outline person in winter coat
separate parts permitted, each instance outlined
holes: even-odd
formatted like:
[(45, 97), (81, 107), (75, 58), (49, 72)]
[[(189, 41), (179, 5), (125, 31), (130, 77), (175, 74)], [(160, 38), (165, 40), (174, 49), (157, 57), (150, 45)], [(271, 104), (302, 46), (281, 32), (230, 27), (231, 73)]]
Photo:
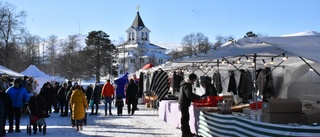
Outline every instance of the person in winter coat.
[[(91, 107), (91, 113), (88, 115), (97, 115), (99, 107), (101, 94), (102, 86), (97, 83), (95, 83), (95, 86), (94, 86), (92, 94), (90, 99), (93, 100), (93, 105)], [(94, 111), (94, 105), (96, 107), (95, 114)]]
[(189, 106), (191, 105), (191, 101), (194, 100), (199, 100), (205, 97), (206, 96), (200, 96), (193, 93), (193, 88), (192, 86), (197, 79), (197, 75), (193, 73), (189, 75), (188, 79), (185, 80), (181, 82), (180, 87), (180, 92), (178, 101), (179, 105), (179, 108), (181, 112), (181, 125), (182, 137), (189, 137), (198, 136), (190, 132), (189, 119), (190, 115), (189, 114)]
[(105, 99), (105, 116), (107, 116), (107, 111), (108, 105), (109, 103), (109, 115), (112, 115), (111, 110), (111, 104), (114, 97), (114, 87), (110, 84), (110, 80), (107, 80), (107, 81), (104, 85), (102, 89), (102, 97), (106, 98)]
[[(68, 92), (66, 96), (67, 103), (70, 108), (70, 115), (71, 117), (70, 118), (72, 127), (74, 127), (76, 125), (75, 122), (75, 121), (72, 116), (72, 108), (70, 100), (73, 93), (76, 89), (77, 88), (74, 88), (78, 86), (76, 82), (74, 85), (75, 86), (73, 86), (69, 89), (72, 90)], [(80, 89), (78, 90), (81, 90), (81, 86)], [(68, 87), (67, 88), (68, 90)]]
[(87, 100), (88, 105), (89, 104), (93, 91), (93, 86), (91, 83), (86, 89), (85, 91)]
[(63, 83), (61, 88), (58, 90), (57, 97), (60, 104), (60, 108), (61, 114), (59, 115), (63, 117), (67, 116), (69, 116), (65, 114), (68, 112), (64, 112), (64, 108), (68, 106), (68, 104), (66, 100), (66, 91), (67, 83)]
[(6, 92), (9, 96), (12, 102), (12, 105), (13, 107), (9, 113), (8, 117), (9, 121), (9, 128), (8, 133), (12, 133), (13, 131), (13, 119), (15, 115), (15, 126), (16, 126), (15, 130), (16, 132), (20, 132), (20, 127), (21, 111), (22, 107), (26, 104), (25, 103), (29, 101), (29, 96), (27, 90), (23, 87), (22, 86), (22, 80), (19, 78), (14, 80), (14, 84), (12, 87), (8, 88)]
[(30, 98), (28, 105), (29, 105), (29, 109), (31, 112), (31, 120), (35, 120), (31, 122), (33, 126), (33, 134), (36, 134), (37, 132), (37, 127), (39, 127), (39, 132), (41, 132), (42, 131), (41, 126), (43, 125), (37, 124), (37, 120), (40, 120), (41, 118), (45, 118), (45, 111), (47, 110), (46, 107), (47, 104), (44, 97), (39, 94), (38, 94), (35, 92), (32, 93), (35, 94), (31, 97)]
[(0, 100), (2, 101), (3, 107), (3, 115), (1, 123), (0, 136), (5, 136), (6, 134), (6, 132), (5, 127), (7, 118), (9, 113), (12, 108), (12, 102), (9, 95), (6, 93), (5, 92), (4, 88), (1, 84), (0, 86)]
[(53, 87), (53, 97), (52, 104), (54, 108), (54, 113), (59, 113), (58, 103), (58, 99), (57, 95), (58, 91), (60, 88), (59, 82), (55, 82), (55, 83)]
[(126, 98), (128, 101), (127, 106), (128, 110), (128, 114), (130, 114), (131, 111), (131, 115), (133, 115), (135, 110), (134, 107), (135, 109), (135, 104), (138, 90), (138, 86), (135, 83), (133, 79), (130, 79), (130, 81), (126, 91)]
[(68, 84), (66, 88), (66, 93), (65, 91), (66, 95), (65, 93), (66, 97), (66, 101), (67, 105), (65, 107), (64, 116), (68, 116), (69, 108), (69, 99), (71, 99), (67, 97), (68, 95), (68, 93), (70, 93), (69, 96), (70, 97), (72, 93), (72, 81), (68, 81)]
[(85, 109), (88, 109), (88, 104), (86, 100), (85, 95), (81, 89), (81, 88), (78, 84), (73, 92), (70, 99), (70, 105), (72, 109), (72, 117), (75, 121), (77, 130), (78, 131), (80, 127), (80, 130), (82, 130), (82, 119), (85, 118)]
[(49, 112), (50, 112), (51, 104), (51, 96), (50, 85), (47, 84), (49, 83), (44, 83), (41, 89), (40, 88), (40, 92), (39, 94), (43, 97), (45, 98), (46, 104), (47, 108), (46, 106), (45, 116), (46, 118), (50, 117)]

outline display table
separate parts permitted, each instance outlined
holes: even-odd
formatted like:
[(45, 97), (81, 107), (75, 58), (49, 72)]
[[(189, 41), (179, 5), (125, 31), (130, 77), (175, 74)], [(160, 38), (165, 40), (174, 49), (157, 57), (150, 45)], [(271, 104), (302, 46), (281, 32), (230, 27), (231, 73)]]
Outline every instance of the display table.
[[(177, 128), (180, 128), (181, 126), (180, 121), (181, 117), (181, 113), (179, 109), (179, 103), (178, 105), (177, 101), (169, 100), (165, 100), (167, 101), (162, 100), (159, 104), (159, 109), (158, 113), (160, 118), (168, 123), (168, 124)], [(191, 132), (194, 133), (198, 133), (198, 129), (199, 121), (200, 110), (194, 108), (192, 104), (189, 108), (190, 118), (189, 123)]]
[(287, 124), (285, 125), (277, 124), (273, 124), (262, 122), (247, 119), (233, 115), (225, 115), (209, 112), (205, 112), (201, 111), (200, 114), (199, 127), (198, 131), (200, 136), (201, 135), (205, 137), (220, 136), (276, 136), (320, 136), (320, 126), (310, 126), (293, 124), (291, 125)]

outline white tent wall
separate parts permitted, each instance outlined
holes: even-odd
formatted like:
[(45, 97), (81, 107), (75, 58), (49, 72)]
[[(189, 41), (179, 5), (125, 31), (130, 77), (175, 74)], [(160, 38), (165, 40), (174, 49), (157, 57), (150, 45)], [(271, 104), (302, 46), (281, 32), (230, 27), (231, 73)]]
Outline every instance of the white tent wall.
[(307, 72), (302, 75), (296, 80), (289, 85), (287, 91), (287, 97), (301, 100), (303, 103), (303, 105), (309, 103), (307, 104), (311, 104), (313, 107), (320, 108), (320, 104), (316, 103), (320, 100), (320, 93), (319, 95), (320, 89), (320, 76), (316, 74), (313, 70), (308, 70)]

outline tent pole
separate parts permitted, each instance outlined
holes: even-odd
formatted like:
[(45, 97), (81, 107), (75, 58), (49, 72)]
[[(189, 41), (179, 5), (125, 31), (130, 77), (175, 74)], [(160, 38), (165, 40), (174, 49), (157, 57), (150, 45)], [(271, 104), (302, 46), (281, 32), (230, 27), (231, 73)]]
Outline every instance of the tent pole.
[(254, 57), (253, 62), (253, 69), (254, 67), (253, 72), (253, 80), (254, 88), (254, 92), (252, 92), (253, 100), (256, 106), (256, 110), (258, 110), (258, 105), (257, 96), (257, 92), (256, 77), (257, 79), (256, 74), (256, 62), (257, 54), (255, 53), (253, 57)]
[(314, 72), (316, 72), (320, 77), (320, 73), (313, 68), (308, 62), (307, 63), (305, 59), (304, 59), (300, 56), (299, 56), (301, 60), (303, 60), (310, 68), (314, 70)]

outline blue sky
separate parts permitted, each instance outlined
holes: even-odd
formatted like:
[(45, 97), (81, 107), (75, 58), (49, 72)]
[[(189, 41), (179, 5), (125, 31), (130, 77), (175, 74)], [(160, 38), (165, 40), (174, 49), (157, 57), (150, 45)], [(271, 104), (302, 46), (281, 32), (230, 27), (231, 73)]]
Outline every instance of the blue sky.
[(151, 31), (150, 38), (151, 42), (160, 43), (175, 43), (180, 44), (183, 37), (193, 32), (200, 32), (207, 36), (212, 43), (217, 35), (226, 36), (233, 36), (237, 38), (243, 37), (247, 31), (251, 31), (265, 35), (272, 36), (276, 36), (306, 31), (320, 31), (320, 19), (319, 15), (320, 11), (320, 0), (221, 0), (8, 0), (8, 2), (16, 6), (18, 11), (22, 10), (27, 11), (26, 26), (31, 34), (46, 38), (51, 35), (56, 35), (61, 38), (69, 35), (81, 33), (86, 34), (91, 31), (96, 30), (101, 30), (109, 34), (112, 40), (118, 40), (122, 37), (126, 39), (126, 31), (131, 25), (136, 15), (138, 4), (140, 7), (140, 14), (145, 24)]

